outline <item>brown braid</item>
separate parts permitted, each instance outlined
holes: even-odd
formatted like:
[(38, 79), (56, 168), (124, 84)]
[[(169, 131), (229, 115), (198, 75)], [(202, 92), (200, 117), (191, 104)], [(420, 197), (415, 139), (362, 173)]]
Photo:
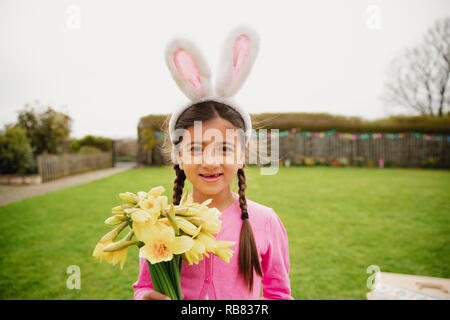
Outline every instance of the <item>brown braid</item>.
[(239, 250), (239, 271), (243, 276), (250, 289), (251, 292), (253, 288), (253, 269), (260, 276), (262, 277), (262, 271), (259, 259), (258, 251), (255, 243), (254, 236), (251, 225), (248, 218), (247, 205), (245, 194), (246, 184), (246, 176), (243, 168), (238, 170), (237, 177), (238, 175), (239, 195), (239, 202), (242, 213), (242, 225), (240, 233)]
[(175, 173), (176, 171), (176, 176), (174, 181), (173, 194), (173, 201), (172, 201), (174, 205), (178, 205), (181, 201), (184, 185), (186, 178), (185, 171), (180, 168), (178, 164), (175, 164), (174, 167)]

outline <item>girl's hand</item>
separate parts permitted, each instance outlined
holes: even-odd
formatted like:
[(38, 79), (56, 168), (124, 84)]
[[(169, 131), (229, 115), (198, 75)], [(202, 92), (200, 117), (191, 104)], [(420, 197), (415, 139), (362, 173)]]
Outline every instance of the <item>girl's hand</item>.
[(144, 293), (142, 297), (144, 301), (145, 300), (171, 300), (170, 297), (153, 290), (149, 290)]

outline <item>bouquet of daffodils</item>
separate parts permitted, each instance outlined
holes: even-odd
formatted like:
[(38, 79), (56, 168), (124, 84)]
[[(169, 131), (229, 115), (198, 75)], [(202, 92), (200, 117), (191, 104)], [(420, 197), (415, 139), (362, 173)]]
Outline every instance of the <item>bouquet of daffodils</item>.
[[(196, 264), (203, 259), (204, 255), (214, 254), (228, 263), (233, 253), (228, 247), (232, 246), (236, 242), (216, 240), (213, 235), (220, 231), (221, 223), (219, 217), (222, 213), (217, 209), (208, 207), (212, 200), (211, 198), (200, 204), (193, 202), (192, 198), (187, 198), (187, 191), (183, 196), (179, 205), (168, 205), (168, 198), (162, 195), (165, 190), (162, 186), (153, 188), (148, 192), (141, 191), (136, 194), (128, 192), (119, 194), (119, 197), (126, 203), (112, 208), (113, 215), (105, 220), (106, 225), (117, 226), (101, 238), (94, 249), (93, 256), (101, 261), (105, 260), (114, 265), (120, 262), (121, 270), (126, 260), (129, 245), (136, 245), (139, 249), (139, 256), (147, 260), (154, 289), (174, 300), (182, 300), (180, 279), (182, 259), (189, 265)], [(125, 228), (130, 229), (122, 240), (114, 241)]]

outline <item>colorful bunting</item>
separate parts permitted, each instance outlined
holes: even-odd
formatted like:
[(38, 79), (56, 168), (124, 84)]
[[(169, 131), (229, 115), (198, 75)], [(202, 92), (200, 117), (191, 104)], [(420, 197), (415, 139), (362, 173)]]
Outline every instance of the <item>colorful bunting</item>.
[[(413, 132), (397, 133), (365, 133), (361, 134), (341, 133), (337, 133), (335, 129), (327, 131), (321, 132), (312, 132), (300, 130), (297, 130), (297, 128), (291, 128), (293, 129), (281, 131), (277, 133), (273, 132), (269, 129), (263, 131), (255, 130), (254, 133), (256, 137), (266, 137), (269, 139), (278, 137), (283, 138), (288, 136), (291, 134), (299, 134), (305, 137), (318, 138), (322, 139), (329, 136), (335, 136), (341, 139), (352, 140), (383, 139), (384, 138), (393, 140), (396, 139), (401, 139), (405, 137), (411, 137), (411, 136), (428, 141), (443, 141), (450, 142), (450, 136), (435, 136), (412, 131)], [(156, 131), (154, 133), (156, 137), (161, 139), (165, 139), (166, 135), (162, 132)]]

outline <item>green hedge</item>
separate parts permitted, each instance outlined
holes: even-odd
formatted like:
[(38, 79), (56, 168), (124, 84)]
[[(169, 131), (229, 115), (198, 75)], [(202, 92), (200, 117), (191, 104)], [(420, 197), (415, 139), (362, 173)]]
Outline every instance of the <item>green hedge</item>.
[[(440, 117), (424, 115), (418, 116), (393, 116), (376, 120), (366, 120), (359, 117), (348, 117), (323, 113), (262, 113), (260, 114), (251, 114), (254, 129), (264, 129), (277, 128), (281, 131), (296, 128), (297, 130), (314, 131), (318, 132), (323, 131), (328, 131), (334, 129), (339, 132), (354, 133), (374, 132), (381, 133), (396, 133), (414, 131), (432, 134), (445, 134), (450, 133), (450, 115)], [(164, 115), (150, 115), (141, 118), (139, 122), (138, 131), (148, 128), (154, 130), (163, 131), (167, 124), (168, 114)]]
[(21, 174), (36, 173), (36, 166), (30, 141), (27, 135), (26, 129), (7, 125), (4, 130), (0, 131), (0, 174)]
[(89, 135), (88, 135), (83, 138), (74, 140), (71, 145), (72, 152), (79, 152), (82, 147), (94, 147), (104, 152), (111, 151), (112, 149), (112, 140), (108, 138), (101, 137)]

